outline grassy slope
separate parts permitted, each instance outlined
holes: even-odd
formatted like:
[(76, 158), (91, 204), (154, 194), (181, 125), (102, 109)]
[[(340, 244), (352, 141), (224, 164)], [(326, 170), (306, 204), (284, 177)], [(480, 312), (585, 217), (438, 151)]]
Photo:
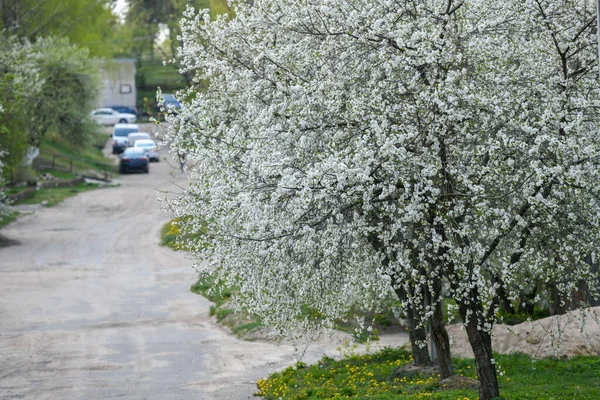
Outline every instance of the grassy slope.
[[(58, 154), (73, 158), (73, 160), (60, 157), (55, 157), (55, 165), (63, 169), (69, 169), (72, 162), (73, 172), (89, 170), (116, 172), (116, 167), (112, 160), (105, 158), (101, 151), (96, 147), (90, 146), (83, 149), (75, 147), (68, 142), (57, 136), (53, 136), (44, 139), (40, 145), (40, 155), (37, 157), (46, 164), (52, 162), (52, 154)], [(110, 135), (106, 134), (99, 134), (95, 144), (98, 145), (107, 141)]]
[[(55, 170), (45, 168), (41, 171), (31, 172), (37, 174), (47, 172), (59, 179), (68, 180), (77, 177), (79, 173), (90, 170), (116, 172), (116, 167), (111, 159), (106, 158), (98, 148), (104, 145), (111, 135), (105, 134), (98, 134), (94, 143), (84, 148), (78, 148), (56, 135), (45, 137), (40, 146), (40, 154), (34, 165), (41, 160), (43, 165), (51, 165), (53, 153), (71, 158), (55, 157)], [(21, 200), (15, 204), (36, 204), (46, 201), (48, 206), (52, 206), (80, 192), (98, 188), (96, 184), (81, 183), (75, 186), (59, 188), (49, 188), (37, 190), (32, 197)], [(0, 218), (0, 226), (7, 224), (16, 218), (17, 212), (8, 217)], [(15, 194), (27, 189), (25, 186), (6, 189), (6, 194)], [(72, 172), (60, 170), (72, 168)]]

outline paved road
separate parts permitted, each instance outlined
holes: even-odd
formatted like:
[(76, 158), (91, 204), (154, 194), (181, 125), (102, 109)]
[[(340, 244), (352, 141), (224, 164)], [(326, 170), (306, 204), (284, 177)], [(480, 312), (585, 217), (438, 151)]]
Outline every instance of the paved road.
[[(123, 175), (120, 187), (100, 189), (80, 194), (52, 208), (41, 209), (16, 221), (0, 232), (20, 244), (0, 249), (0, 399), (249, 399), (256, 390), (255, 381), (269, 372), (293, 364), (297, 355), (290, 345), (241, 341), (224, 332), (208, 315), (210, 303), (202, 297), (191, 293), (188, 288), (197, 278), (186, 255), (158, 246), (160, 229), (168, 220), (168, 213), (159, 210), (156, 189), (176, 191), (187, 182), (174, 161), (151, 164), (150, 174)], [(309, 359), (319, 359), (325, 352), (331, 356), (336, 348), (327, 345), (312, 348)]]

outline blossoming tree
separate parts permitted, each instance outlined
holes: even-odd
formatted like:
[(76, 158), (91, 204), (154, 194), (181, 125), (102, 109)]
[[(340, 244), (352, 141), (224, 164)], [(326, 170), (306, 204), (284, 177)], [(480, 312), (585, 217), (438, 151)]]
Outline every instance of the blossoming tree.
[[(500, 301), (515, 301), (530, 282), (542, 282), (567, 295), (583, 280), (593, 294), (598, 280), (585, 258), (594, 255), (599, 243), (598, 173), (598, 92), (594, 8), (591, 0), (542, 0), (497, 2), (488, 0), (360, 0), (257, 0), (249, 4), (237, 4), (235, 18), (210, 22), (209, 13), (190, 10), (182, 23), (182, 56), (185, 67), (211, 83), (205, 93), (192, 86), (180, 95), (184, 99), (181, 113), (171, 116), (172, 127), (166, 138), (174, 150), (197, 162), (190, 188), (172, 204), (177, 216), (186, 216), (187, 245), (197, 253), (197, 267), (239, 288), (239, 302), (277, 329), (293, 334), (329, 326), (355, 302), (369, 303), (395, 292), (415, 319), (414, 332), (429, 318), (442, 356), (440, 366), (445, 374), (451, 373), (440, 299), (446, 294), (455, 300), (475, 355), (482, 400), (499, 396), (490, 335)], [(316, 320), (301, 312), (307, 304), (321, 316)]]

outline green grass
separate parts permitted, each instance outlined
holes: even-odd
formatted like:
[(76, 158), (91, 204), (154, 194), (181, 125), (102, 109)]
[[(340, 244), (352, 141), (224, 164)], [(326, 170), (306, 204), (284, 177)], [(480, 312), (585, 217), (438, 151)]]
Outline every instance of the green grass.
[(14, 195), (20, 193), (24, 191), (29, 188), (26, 186), (22, 186), (18, 187), (9, 187), (5, 189), (4, 193), (8, 196)]
[(18, 212), (10, 211), (4, 214), (0, 214), (0, 228), (1, 228), (9, 224), (15, 220), (16, 220), (19, 214)]
[[(330, 358), (324, 358), (316, 364), (309, 366), (301, 364), (270, 375), (267, 379), (257, 381), (258, 395), (267, 399), (386, 399), (424, 399), (471, 400), (479, 398), (477, 389), (471, 384), (476, 377), (474, 361), (470, 359), (454, 359), (455, 371), (460, 378), (449, 382), (441, 382), (437, 375), (426, 376), (417, 373), (393, 374), (400, 367), (411, 362), (411, 354), (405, 349), (395, 349), (387, 348), (377, 353), (351, 357), (337, 361)], [(502, 374), (498, 376), (502, 399), (537, 400), (582, 399), (600, 399), (600, 357), (578, 357), (570, 359), (552, 359), (538, 360), (534, 363), (528, 356), (517, 354), (495, 356)]]
[[(185, 240), (195, 238), (200, 234), (189, 232), (189, 229), (186, 230), (186, 222), (190, 220), (190, 217), (185, 216), (183, 217), (174, 219), (165, 224), (161, 230), (161, 245), (170, 247), (175, 250), (191, 250), (186, 247)], [(206, 234), (208, 231), (208, 222), (204, 221), (200, 221), (201, 225), (201, 234)], [(200, 241), (196, 241), (196, 246), (201, 246)], [(203, 244), (206, 246), (209, 244)]]
[(111, 138), (111, 134), (102, 132), (95, 135), (91, 144), (92, 146), (93, 147), (101, 151), (105, 146), (107, 141)]
[[(48, 166), (52, 163), (53, 158), (52, 154), (57, 154), (73, 158), (54, 157), (55, 170), (73, 170), (72, 172), (91, 170), (117, 172), (117, 168), (111, 159), (106, 158), (100, 150), (92, 146), (84, 148), (79, 148), (57, 136), (53, 135), (44, 139), (40, 145), (39, 163)], [(105, 134), (102, 139), (97, 139), (100, 141), (107, 139)]]
[(201, 295), (216, 304), (210, 307), (210, 315), (216, 317), (217, 322), (221, 323), (231, 329), (233, 333), (239, 336), (243, 336), (247, 333), (253, 330), (264, 326), (258, 317), (243, 312), (237, 313), (232, 309), (228, 307), (228, 303), (231, 297), (235, 292), (235, 288), (227, 287), (218, 283), (214, 276), (201, 276), (197, 282), (189, 289), (194, 293)]
[(61, 180), (69, 180), (77, 178), (77, 174), (69, 172), (52, 170), (44, 170), (40, 171), (40, 174), (48, 173), (52, 175), (54, 177)]
[(17, 205), (24, 204), (38, 204), (44, 201), (48, 202), (46, 206), (50, 207), (60, 203), (67, 198), (75, 195), (78, 193), (88, 191), (100, 187), (96, 184), (90, 184), (85, 182), (78, 185), (69, 187), (51, 188), (41, 189), (36, 191), (33, 196), (22, 200), (16, 203)]

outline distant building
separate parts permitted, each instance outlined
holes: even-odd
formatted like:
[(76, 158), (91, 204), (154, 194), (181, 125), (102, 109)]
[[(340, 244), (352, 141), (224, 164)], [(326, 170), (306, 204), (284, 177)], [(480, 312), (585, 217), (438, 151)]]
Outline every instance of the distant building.
[(104, 60), (101, 65), (100, 72), (100, 76), (103, 83), (100, 93), (98, 107), (119, 106), (123, 106), (135, 108), (137, 96), (135, 83), (136, 67), (136, 63), (135, 59), (114, 59), (110, 60)]

